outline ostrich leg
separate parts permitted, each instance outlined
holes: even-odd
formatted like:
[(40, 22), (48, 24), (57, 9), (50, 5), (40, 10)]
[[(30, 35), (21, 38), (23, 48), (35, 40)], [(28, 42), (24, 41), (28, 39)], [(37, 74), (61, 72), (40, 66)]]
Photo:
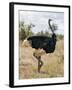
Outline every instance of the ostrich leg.
[(40, 70), (43, 65), (43, 62), (41, 60), (41, 56), (40, 56), (36, 59), (38, 59), (38, 71), (40, 74)]
[(43, 63), (41, 59), (41, 56), (39, 56), (34, 53), (33, 52), (33, 56), (38, 60), (38, 71), (40, 74), (40, 70), (43, 65)]

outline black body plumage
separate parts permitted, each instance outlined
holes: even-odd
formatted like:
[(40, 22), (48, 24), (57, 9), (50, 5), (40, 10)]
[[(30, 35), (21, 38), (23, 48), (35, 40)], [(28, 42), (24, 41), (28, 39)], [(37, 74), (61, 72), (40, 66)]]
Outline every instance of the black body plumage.
[(39, 49), (39, 48), (45, 50), (46, 53), (53, 53), (55, 49), (56, 41), (56, 35), (54, 34), (52, 34), (52, 37), (44, 36), (32, 36), (27, 39), (29, 42), (32, 48)]

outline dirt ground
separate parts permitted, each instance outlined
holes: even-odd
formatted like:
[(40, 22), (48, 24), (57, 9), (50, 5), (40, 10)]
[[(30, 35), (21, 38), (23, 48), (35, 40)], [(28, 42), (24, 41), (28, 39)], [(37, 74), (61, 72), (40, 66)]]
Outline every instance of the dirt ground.
[(39, 78), (46, 78), (59, 77), (63, 77), (64, 75), (64, 41), (63, 40), (59, 40), (58, 42), (57, 40), (56, 48), (54, 52), (55, 53), (48, 54), (44, 53), (41, 57), (41, 59), (43, 62), (44, 63), (41, 69), (41, 71), (42, 72), (38, 73), (38, 60), (33, 56), (33, 52), (36, 50), (30, 47), (31, 46), (27, 47), (22, 46), (22, 43), (20, 43), (19, 48), (19, 79), (24, 79)]

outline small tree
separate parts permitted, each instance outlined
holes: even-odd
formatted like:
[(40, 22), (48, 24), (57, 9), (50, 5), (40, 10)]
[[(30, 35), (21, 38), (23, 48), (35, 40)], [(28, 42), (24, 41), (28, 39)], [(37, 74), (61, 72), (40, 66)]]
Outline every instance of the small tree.
[(44, 35), (44, 33), (42, 29), (40, 34), (43, 35)]
[(46, 35), (44, 36), (49, 36), (49, 32), (46, 30), (44, 34)]
[(19, 27), (19, 39), (23, 41), (24, 39), (34, 34), (33, 33), (31, 30), (31, 24), (29, 25), (24, 24), (24, 22), (20, 22)]
[(21, 29), (19, 32), (19, 39), (23, 41), (26, 37), (26, 34), (24, 29)]
[(58, 28), (57, 24), (53, 23), (52, 26), (53, 31), (57, 30)]

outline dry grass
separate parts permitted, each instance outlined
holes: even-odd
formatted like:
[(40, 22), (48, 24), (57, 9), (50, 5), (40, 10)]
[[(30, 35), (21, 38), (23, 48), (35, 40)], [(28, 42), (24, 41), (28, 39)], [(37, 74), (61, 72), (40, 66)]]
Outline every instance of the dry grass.
[(19, 77), (20, 79), (24, 79), (39, 78), (46, 78), (59, 77), (63, 77), (64, 75), (64, 41), (63, 40), (59, 40), (58, 42), (57, 40), (56, 48), (55, 52), (50, 54), (46, 54), (45, 52), (44, 56), (43, 54), (41, 58), (44, 63), (44, 64), (41, 69), (41, 71), (39, 74), (37, 70), (38, 66), (37, 63), (38, 65), (37, 61), (38, 63), (37, 59), (33, 56), (34, 49), (30, 47), (23, 47), (21, 42), (19, 48), (20, 46), (20, 50), (19, 54), (20, 52), (19, 56), (20, 54), (19, 63)]

